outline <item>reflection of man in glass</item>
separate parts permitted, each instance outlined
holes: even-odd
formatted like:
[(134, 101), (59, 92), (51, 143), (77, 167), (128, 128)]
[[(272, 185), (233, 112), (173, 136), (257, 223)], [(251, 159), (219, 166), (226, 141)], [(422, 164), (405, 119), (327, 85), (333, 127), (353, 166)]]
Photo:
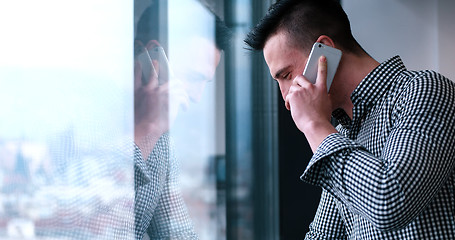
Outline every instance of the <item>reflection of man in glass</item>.
[[(229, 29), (216, 17), (211, 16), (216, 22), (215, 28), (216, 37), (212, 39), (197, 32), (190, 33), (184, 41), (186, 51), (180, 51), (172, 57), (177, 61), (186, 61), (186, 67), (170, 70), (162, 56), (153, 51), (161, 51), (158, 30), (159, 22), (157, 4), (152, 4), (142, 15), (138, 23), (135, 46), (136, 57), (135, 62), (135, 141), (136, 145), (135, 156), (135, 231), (136, 239), (142, 239), (148, 237), (152, 239), (197, 239), (196, 235), (178, 187), (177, 178), (177, 165), (170, 141), (168, 131), (180, 108), (187, 108), (189, 101), (198, 101), (207, 81), (213, 79), (217, 65), (219, 64), (221, 52), (227, 44), (226, 37)], [(150, 57), (150, 62), (139, 60), (145, 56), (140, 54), (145, 54), (146, 60)], [(191, 30), (191, 25), (186, 27)]]

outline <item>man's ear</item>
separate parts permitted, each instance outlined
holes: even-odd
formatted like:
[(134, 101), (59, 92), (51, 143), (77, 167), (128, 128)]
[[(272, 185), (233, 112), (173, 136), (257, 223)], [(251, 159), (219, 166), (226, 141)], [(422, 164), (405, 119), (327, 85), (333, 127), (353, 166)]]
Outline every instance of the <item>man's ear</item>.
[(335, 47), (334, 41), (331, 38), (326, 35), (322, 35), (320, 36), (319, 36), (316, 42), (318, 42), (328, 46), (336, 48)]

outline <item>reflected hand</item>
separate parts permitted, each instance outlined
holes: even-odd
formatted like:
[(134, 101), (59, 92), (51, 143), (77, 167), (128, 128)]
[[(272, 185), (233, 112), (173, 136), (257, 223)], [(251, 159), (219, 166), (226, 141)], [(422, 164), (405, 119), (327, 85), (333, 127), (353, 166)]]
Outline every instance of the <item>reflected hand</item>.
[[(154, 146), (162, 134), (168, 131), (177, 116), (180, 106), (186, 107), (189, 101), (187, 93), (177, 81), (171, 79), (160, 85), (158, 79), (160, 66), (158, 60), (152, 60), (153, 66), (150, 71), (156, 70), (156, 73), (152, 72), (146, 75), (150, 76), (150, 80), (143, 84), (142, 77), (142, 71), (143, 67), (141, 62), (135, 60), (134, 73), (134, 99), (135, 121), (135, 142), (141, 149), (145, 158), (152, 151)], [(157, 42), (151, 41), (145, 49), (149, 49), (156, 46)]]

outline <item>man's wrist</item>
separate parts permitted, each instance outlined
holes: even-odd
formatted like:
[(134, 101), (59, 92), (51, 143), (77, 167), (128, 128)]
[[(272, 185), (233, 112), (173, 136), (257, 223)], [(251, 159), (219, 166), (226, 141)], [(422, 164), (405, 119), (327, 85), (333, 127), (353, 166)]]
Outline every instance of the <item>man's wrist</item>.
[(140, 126), (140, 125), (135, 126), (135, 134), (134, 139), (136, 144), (139, 148), (141, 151), (144, 158), (145, 160), (149, 156), (159, 139), (163, 133), (161, 130), (152, 124), (147, 124), (149, 125), (144, 125)]
[(330, 122), (331, 121), (316, 121), (312, 122), (309, 122), (303, 126), (302, 132), (304, 133), (308, 141), (313, 152), (314, 153), (317, 149), (318, 147), (326, 137), (333, 133), (337, 133), (337, 131)]

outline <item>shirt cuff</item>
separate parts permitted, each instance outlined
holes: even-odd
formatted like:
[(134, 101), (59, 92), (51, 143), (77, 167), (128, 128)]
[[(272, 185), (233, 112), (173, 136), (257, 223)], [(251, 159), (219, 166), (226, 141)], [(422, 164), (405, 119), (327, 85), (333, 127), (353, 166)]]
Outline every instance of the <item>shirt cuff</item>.
[(331, 187), (341, 187), (342, 181), (344, 162), (348, 155), (355, 149), (361, 148), (362, 146), (348, 138), (338, 133), (333, 133), (326, 137), (319, 146), (316, 151), (303, 174), (300, 177), (302, 181), (308, 182), (308, 183), (326, 188)]

